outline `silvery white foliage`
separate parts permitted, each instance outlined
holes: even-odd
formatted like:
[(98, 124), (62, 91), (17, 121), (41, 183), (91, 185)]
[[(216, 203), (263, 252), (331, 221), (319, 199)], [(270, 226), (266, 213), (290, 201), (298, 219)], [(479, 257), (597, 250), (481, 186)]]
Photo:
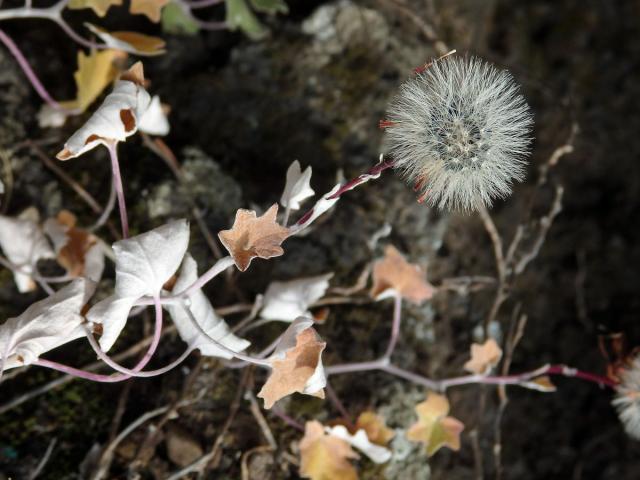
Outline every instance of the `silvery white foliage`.
[[(284, 332), (273, 353), (268, 360), (272, 362), (274, 360), (285, 360), (288, 351), (296, 347), (296, 339), (298, 335), (305, 330), (313, 327), (314, 321), (308, 317), (301, 316), (294, 320)], [(304, 389), (301, 393), (313, 395), (323, 390), (326, 386), (326, 378), (321, 356), (318, 364), (312, 376), (307, 381)]]
[(333, 187), (331, 191), (318, 200), (312, 209), (309, 217), (305, 218), (304, 221), (299, 224), (292, 225), (290, 228), (290, 236), (300, 233), (302, 231), (312, 224), (316, 219), (332, 207), (339, 199), (339, 197), (334, 198), (330, 198), (343, 186), (339, 183)]
[(353, 436), (344, 425), (338, 425), (333, 427), (325, 427), (326, 433), (346, 441), (354, 447), (361, 451), (375, 463), (380, 464), (384, 463), (390, 460), (392, 454), (390, 450), (382, 446), (374, 444), (370, 441), (365, 430), (360, 428)]
[[(104, 268), (105, 258), (104, 247), (101, 242), (97, 242), (85, 253), (84, 264), (84, 270), (81, 276), (85, 277), (96, 282), (100, 282)], [(43, 226), (43, 230), (51, 241), (56, 255), (60, 253), (61, 249), (67, 245), (68, 241), (67, 231), (68, 227), (62, 224), (53, 218), (45, 220)]]
[(41, 354), (85, 335), (81, 310), (93, 293), (95, 286), (94, 282), (84, 279), (77, 279), (52, 295), (33, 304), (18, 317), (10, 318), (0, 326), (0, 363), (4, 370), (33, 363)]
[[(188, 296), (189, 301), (187, 306), (202, 329), (211, 337), (228, 348), (236, 352), (240, 352), (244, 350), (250, 345), (249, 341), (240, 338), (231, 333), (225, 321), (216, 314), (210, 302), (201, 290), (198, 290)], [(231, 359), (232, 355), (215, 345), (194, 326), (192, 320), (181, 304), (168, 304), (164, 306), (169, 312), (175, 324), (181, 338), (193, 349), (199, 349), (203, 355)], [(179, 276), (173, 288), (173, 292), (182, 292), (197, 280), (198, 276), (196, 261), (187, 253), (183, 261)]]
[(302, 173), (299, 161), (295, 160), (289, 167), (286, 174), (286, 182), (284, 190), (279, 203), (284, 207), (294, 210), (299, 210), (301, 202), (315, 194), (314, 190), (310, 186), (310, 179), (313, 171), (309, 165)]
[(10, 262), (21, 268), (21, 272), (14, 272), (14, 279), (18, 289), (21, 293), (34, 290), (36, 285), (31, 275), (38, 260), (43, 259), (55, 258), (55, 254), (51, 248), (39, 224), (39, 214), (35, 208), (31, 207), (22, 212), (18, 217), (9, 217), (0, 215), (0, 246)]
[(529, 149), (532, 118), (529, 108), (510, 74), (476, 58), (447, 57), (435, 62), (423, 72), (403, 84), (388, 110), (387, 118), (391, 123), (385, 133), (387, 149), (396, 162), (396, 166), (422, 193), (426, 202), (435, 207), (467, 210), (490, 205), (494, 199), (509, 196), (513, 181), (520, 181), (524, 178), (526, 159)]
[(139, 120), (138, 129), (143, 132), (151, 135), (164, 136), (168, 134), (170, 130), (170, 126), (167, 118), (164, 112), (159, 96), (153, 96), (147, 109), (142, 114)]
[(308, 310), (310, 306), (324, 295), (329, 285), (329, 281), (334, 273), (329, 273), (323, 275), (305, 278), (284, 282), (272, 282), (268, 287), (264, 295), (263, 302), (263, 307), (261, 311), (260, 316), (265, 319), (286, 321), (290, 322), (301, 316), (310, 315)]
[(116, 282), (114, 295), (110, 296), (94, 305), (87, 314), (87, 319), (92, 322), (103, 325), (103, 333), (99, 340), (101, 348), (106, 352), (112, 347), (125, 325), (130, 311), (136, 301), (144, 296), (159, 296), (163, 286), (179, 268), (187, 249), (189, 240), (189, 223), (185, 220), (177, 220), (140, 235), (116, 242), (113, 246), (115, 257)]
[(612, 403), (616, 407), (620, 419), (623, 424), (628, 435), (636, 439), (640, 440), (640, 356), (637, 356), (633, 361), (630, 367), (624, 369), (621, 375), (621, 382), (616, 388), (616, 395)]

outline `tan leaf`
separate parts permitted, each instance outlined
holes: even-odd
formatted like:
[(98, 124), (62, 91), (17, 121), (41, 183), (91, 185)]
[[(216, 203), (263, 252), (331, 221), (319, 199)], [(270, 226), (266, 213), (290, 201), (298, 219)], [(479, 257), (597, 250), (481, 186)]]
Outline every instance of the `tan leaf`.
[(524, 383), (523, 386), (543, 392), (547, 393), (556, 391), (556, 386), (552, 382), (549, 377), (545, 375), (546, 376), (541, 376), (529, 381)]
[(348, 442), (335, 436), (328, 435), (320, 421), (308, 421), (305, 426), (305, 433), (300, 443), (300, 476), (314, 480), (357, 480), (358, 476), (355, 469), (349, 460), (359, 458)]
[(130, 9), (130, 14), (141, 14), (145, 15), (153, 22), (158, 23), (161, 19), (161, 13), (162, 9), (170, 0), (131, 0)]
[(487, 374), (492, 368), (498, 364), (502, 356), (502, 350), (493, 338), (489, 338), (484, 344), (471, 344), (471, 359), (465, 363), (464, 368), (467, 371), (481, 375)]
[(307, 326), (307, 323), (294, 323), (290, 328), (296, 329), (297, 325), (304, 328), (295, 335), (295, 346), (273, 355), (270, 359), (272, 370), (271, 374), (259, 393), (258, 397), (263, 398), (267, 409), (271, 408), (276, 401), (295, 392), (308, 394), (323, 398), (326, 381), (321, 361), (321, 355), (326, 345), (313, 328)]
[(165, 42), (160, 38), (130, 31), (122, 31), (110, 32), (102, 28), (86, 22), (85, 26), (100, 38), (109, 48), (121, 50), (125, 52), (146, 56), (153, 56), (165, 53)]
[(85, 111), (96, 99), (104, 90), (108, 86), (114, 81), (120, 71), (116, 64), (126, 58), (126, 53), (116, 50), (108, 49), (110, 50), (93, 51), (87, 55), (82, 51), (78, 51), (78, 67), (74, 75), (77, 91), (76, 99), (61, 103), (65, 108), (72, 109), (77, 109), (81, 112)]
[(245, 272), (254, 257), (266, 259), (279, 256), (284, 253), (281, 244), (289, 235), (289, 230), (275, 222), (278, 207), (275, 203), (270, 209), (258, 218), (255, 211), (241, 209), (237, 211), (232, 229), (219, 232), (219, 239), (232, 256), (238, 269)]
[(83, 9), (90, 8), (100, 17), (104, 17), (111, 6), (117, 6), (122, 5), (122, 0), (70, 0), (68, 4), (67, 3), (67, 8), (72, 9)]
[(415, 409), (418, 415), (418, 420), (407, 432), (407, 438), (412, 441), (421, 442), (425, 444), (426, 452), (429, 457), (435, 454), (441, 447), (445, 446), (455, 451), (459, 450), (460, 446), (460, 435), (465, 426), (458, 420), (447, 415), (449, 411), (449, 402), (445, 396), (434, 393), (430, 393), (425, 401), (418, 404)]
[(379, 445), (386, 446), (395, 435), (394, 431), (386, 426), (385, 420), (383, 417), (372, 411), (365, 411), (359, 415), (356, 421), (355, 430), (364, 429), (370, 441)]
[(385, 258), (374, 263), (373, 270), (373, 285), (370, 294), (373, 298), (378, 299), (385, 298), (396, 292), (404, 298), (416, 304), (420, 304), (433, 296), (435, 289), (426, 279), (426, 273), (417, 265), (408, 263), (403, 255), (394, 247), (390, 245), (385, 248)]

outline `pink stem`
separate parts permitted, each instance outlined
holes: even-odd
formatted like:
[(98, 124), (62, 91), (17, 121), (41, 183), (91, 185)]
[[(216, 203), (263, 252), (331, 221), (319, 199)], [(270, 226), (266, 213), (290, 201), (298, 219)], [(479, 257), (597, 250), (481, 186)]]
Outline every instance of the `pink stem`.
[(19, 64), (28, 79), (38, 94), (48, 105), (57, 110), (64, 111), (68, 111), (51, 97), (47, 90), (42, 84), (24, 56), (16, 44), (4, 31), (0, 29), (0, 40), (8, 49), (15, 58)]
[(394, 298), (394, 309), (392, 325), (391, 336), (389, 343), (384, 355), (383, 354), (383, 359), (390, 359), (392, 354), (395, 349), (399, 336), (401, 323), (402, 311), (402, 298), (399, 293), (395, 293)]
[[(105, 375), (89, 372), (55, 362), (43, 359), (38, 359), (32, 364), (63, 372), (69, 375), (98, 382), (109, 383), (119, 382), (131, 378), (131, 375), (126, 374), (110, 375)], [(156, 298), (155, 308), (156, 312), (156, 316), (154, 334), (152, 341), (145, 355), (133, 368), (132, 372), (138, 373), (146, 366), (155, 352), (161, 338), (163, 313), (159, 299)], [(149, 372), (142, 372), (147, 376), (155, 376), (169, 370), (165, 367), (161, 369)], [(175, 362), (169, 365), (173, 368)]]
[(129, 228), (127, 212), (121, 175), (117, 153), (117, 142), (112, 142), (107, 144), (107, 146), (110, 156), (112, 167), (113, 177), (113, 181), (118, 201), (123, 236), (123, 240), (129, 237)]
[(306, 430), (303, 425), (286, 414), (277, 408), (272, 408), (270, 411), (272, 414), (279, 418), (287, 424), (292, 427), (303, 432)]

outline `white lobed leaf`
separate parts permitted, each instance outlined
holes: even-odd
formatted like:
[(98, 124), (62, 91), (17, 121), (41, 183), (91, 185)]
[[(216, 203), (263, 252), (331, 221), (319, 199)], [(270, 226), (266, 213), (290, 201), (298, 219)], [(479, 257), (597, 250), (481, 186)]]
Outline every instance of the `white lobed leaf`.
[[(189, 295), (189, 303), (188, 307), (201, 328), (209, 336), (228, 348), (236, 352), (244, 350), (250, 345), (249, 341), (240, 338), (231, 333), (225, 321), (216, 314), (211, 304), (200, 289)], [(183, 305), (177, 304), (168, 304), (164, 306), (169, 312), (175, 324), (181, 338), (193, 349), (199, 349), (203, 355), (231, 359), (232, 355), (218, 347), (195, 326), (191, 318), (185, 310)], [(185, 290), (198, 279), (197, 262), (187, 253), (183, 261), (179, 276), (173, 288), (173, 292), (180, 292)]]
[(299, 210), (301, 202), (315, 194), (314, 190), (310, 188), (310, 179), (312, 174), (312, 170), (310, 166), (306, 168), (302, 173), (299, 161), (295, 160), (289, 167), (286, 174), (286, 184), (280, 202), (283, 207), (287, 207), (293, 210)]
[(354, 447), (358, 449), (373, 461), (378, 464), (384, 463), (390, 460), (392, 454), (390, 450), (382, 446), (374, 444), (370, 441), (365, 430), (360, 428), (353, 436), (343, 425), (338, 425), (331, 428), (325, 427), (326, 433), (346, 441)]
[(151, 135), (164, 136), (168, 134), (170, 130), (170, 126), (162, 105), (159, 96), (155, 95), (152, 98), (147, 109), (144, 111), (139, 119), (138, 129), (143, 132)]
[[(285, 360), (287, 351), (296, 347), (296, 337), (303, 331), (314, 326), (314, 321), (308, 317), (300, 316), (292, 322), (283, 334), (275, 349), (273, 354), (269, 358), (270, 362), (275, 359), (280, 360)], [(312, 395), (323, 390), (326, 386), (326, 374), (323, 367), (322, 358), (320, 357), (316, 368), (313, 374), (307, 381), (304, 389), (301, 393)]]
[(33, 304), (19, 316), (7, 320), (0, 328), (0, 361), (4, 370), (33, 363), (41, 354), (85, 335), (81, 310), (95, 290), (95, 283), (85, 279), (77, 279), (52, 295)]
[(294, 225), (290, 228), (291, 234), (289, 235), (294, 235), (299, 233), (308, 227), (320, 216), (332, 207), (339, 199), (339, 197), (334, 198), (330, 198), (343, 186), (339, 183), (334, 186), (330, 192), (329, 192), (316, 202), (309, 216), (305, 218), (303, 222)]
[(0, 215), (0, 246), (10, 262), (21, 268), (22, 272), (14, 272), (14, 279), (20, 293), (35, 290), (36, 285), (30, 275), (39, 259), (55, 258), (55, 254), (51, 248), (39, 224), (39, 216), (36, 208), (30, 207), (24, 211), (17, 217), (9, 217)]
[[(74, 133), (67, 141), (64, 146), (64, 150), (58, 154), (58, 158), (64, 160), (79, 156), (101, 144), (106, 144), (111, 142), (124, 141), (136, 132), (141, 118), (149, 107), (151, 99), (147, 91), (141, 86), (129, 80), (121, 80), (116, 83), (112, 92), (107, 96), (102, 104), (79, 130)], [(133, 117), (133, 125), (123, 119), (124, 115)]]
[(37, 115), (38, 125), (42, 128), (55, 128), (63, 126), (69, 114), (68, 112), (61, 108), (55, 108), (50, 105), (45, 103), (41, 107)]
[(329, 279), (333, 276), (333, 272), (323, 275), (298, 279), (286, 282), (272, 282), (265, 292), (261, 317), (266, 319), (286, 321), (290, 322), (301, 316), (309, 315), (308, 308), (324, 295), (329, 285)]
[(106, 352), (112, 347), (126, 323), (129, 312), (136, 300), (144, 296), (158, 296), (163, 286), (178, 269), (187, 250), (189, 239), (189, 223), (185, 220), (177, 220), (150, 231), (128, 239), (119, 241), (113, 245), (116, 267), (116, 276), (115, 293), (92, 307), (86, 316), (91, 322), (103, 324), (103, 333), (100, 339), (101, 348)]

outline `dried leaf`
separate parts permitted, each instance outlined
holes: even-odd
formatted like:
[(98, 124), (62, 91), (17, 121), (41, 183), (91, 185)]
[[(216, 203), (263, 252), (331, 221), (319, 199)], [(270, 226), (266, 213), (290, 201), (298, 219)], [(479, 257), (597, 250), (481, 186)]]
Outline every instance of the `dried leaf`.
[(306, 168), (302, 173), (298, 160), (295, 160), (288, 169), (286, 175), (286, 184), (280, 202), (283, 207), (287, 207), (293, 210), (300, 210), (300, 203), (315, 193), (310, 186), (310, 179), (312, 174), (312, 170), (310, 166)]
[(100, 17), (104, 17), (111, 6), (118, 6), (122, 5), (122, 0), (70, 0), (67, 5), (67, 8), (74, 10), (77, 9), (83, 9), (90, 8)]
[(301, 458), (300, 475), (304, 478), (309, 478), (313, 480), (358, 480), (357, 472), (349, 460), (359, 458), (347, 441), (334, 436), (328, 435), (320, 421), (311, 421), (306, 423), (304, 436), (299, 445)]
[(405, 299), (419, 305), (433, 296), (435, 288), (426, 280), (426, 273), (417, 265), (408, 263), (403, 255), (394, 247), (390, 245), (385, 248), (385, 258), (374, 263), (372, 276), (373, 280), (373, 285), (370, 294), (373, 298), (377, 300), (389, 297), (398, 294)]
[(331, 435), (342, 439), (346, 441), (351, 445), (359, 450), (375, 463), (380, 464), (384, 463), (390, 460), (392, 454), (390, 450), (382, 446), (372, 443), (364, 429), (358, 429), (354, 435), (350, 433), (344, 425), (338, 425), (331, 428), (327, 428), (326, 431)]
[(388, 444), (395, 435), (394, 431), (386, 426), (385, 420), (383, 417), (372, 411), (365, 411), (359, 415), (356, 421), (356, 429), (364, 429), (368, 437), (372, 442), (383, 446)]
[(266, 259), (281, 256), (284, 252), (280, 244), (289, 236), (289, 229), (276, 223), (278, 206), (275, 204), (260, 217), (256, 217), (256, 212), (243, 209), (237, 211), (232, 229), (219, 232), (219, 239), (232, 256), (238, 269), (245, 272), (254, 257)]
[(264, 295), (263, 306), (260, 316), (266, 319), (286, 321), (290, 322), (301, 316), (310, 316), (309, 307), (324, 295), (329, 285), (329, 279), (334, 275), (332, 273), (322, 275), (313, 277), (298, 279), (286, 282), (272, 282), (268, 287)]
[(0, 246), (8, 260), (20, 268), (21, 272), (14, 272), (14, 279), (18, 289), (22, 293), (35, 290), (36, 284), (31, 276), (35, 269), (37, 262), (41, 259), (55, 258), (55, 254), (47, 241), (39, 224), (39, 214), (35, 208), (31, 207), (23, 211), (17, 218), (0, 215)]
[[(79, 130), (74, 133), (66, 142), (63, 150), (56, 155), (59, 160), (66, 160), (79, 156), (101, 144), (108, 145), (115, 142), (124, 141), (138, 130), (144, 127), (142, 122), (152, 107), (151, 97), (141, 84), (144, 80), (142, 70), (142, 64), (138, 62), (126, 72), (116, 84), (112, 92), (107, 96), (102, 104)], [(145, 123), (156, 125), (148, 117)]]
[(311, 319), (301, 317), (290, 325), (283, 335), (276, 348), (275, 352), (269, 359), (272, 368), (272, 372), (257, 397), (263, 398), (267, 409), (271, 408), (276, 401), (295, 392), (316, 396), (324, 399), (324, 393), (323, 389), (326, 385), (326, 378), (322, 364), (321, 355), (326, 345), (312, 327), (313, 323)]
[(104, 266), (104, 252), (96, 236), (86, 231), (76, 227), (76, 217), (70, 212), (62, 210), (55, 219), (48, 219), (44, 224), (44, 230), (53, 243), (58, 263), (66, 269), (68, 276), (79, 277), (83, 276), (97, 282), (101, 279)]
[(464, 368), (467, 371), (481, 375), (485, 375), (489, 373), (493, 367), (497, 365), (502, 356), (502, 350), (493, 338), (489, 338), (484, 344), (471, 344), (471, 359), (465, 363)]
[(163, 286), (173, 275), (179, 267), (186, 252), (189, 240), (189, 226), (187, 220), (178, 220), (131, 238), (116, 242), (113, 246), (115, 257), (116, 281), (114, 294), (95, 304), (87, 314), (87, 319), (93, 323), (102, 324), (103, 333), (100, 339), (101, 348), (106, 352), (112, 347), (126, 323), (129, 312), (136, 300), (144, 296), (158, 296)]
[[(239, 352), (246, 349), (250, 345), (249, 341), (240, 338), (231, 333), (225, 321), (216, 314), (210, 302), (200, 289), (189, 295), (189, 306), (194, 318), (205, 332), (211, 337), (233, 351)], [(190, 317), (181, 305), (169, 304), (164, 306), (169, 312), (177, 328), (180, 337), (193, 349), (199, 349), (202, 355), (220, 357), (230, 359), (232, 355), (216, 346), (194, 326)], [(184, 258), (179, 276), (173, 287), (173, 292), (180, 292), (185, 290), (198, 279), (197, 262), (187, 253)]]
[(110, 50), (91, 51), (87, 56), (81, 49), (78, 53), (78, 67), (74, 75), (74, 79), (76, 84), (77, 93), (76, 100), (61, 103), (65, 108), (74, 109), (78, 109), (82, 112), (88, 108), (104, 90), (108, 86), (112, 83), (120, 72), (116, 64), (125, 59), (127, 55), (120, 51), (109, 49)]
[(142, 14), (147, 16), (151, 21), (156, 23), (160, 22), (162, 9), (170, 0), (131, 0), (129, 12), (132, 14)]
[(101, 39), (109, 48), (115, 49), (142, 56), (157, 56), (165, 53), (165, 41), (160, 38), (147, 35), (136, 32), (126, 31), (121, 31), (111, 32), (89, 23), (85, 23), (85, 26)]
[(556, 391), (556, 386), (554, 385), (549, 377), (545, 375), (546, 376), (541, 376), (527, 382), (524, 382), (523, 385), (525, 387), (543, 392), (548, 393)]
[(95, 286), (93, 282), (83, 279), (77, 279), (47, 298), (33, 304), (18, 317), (10, 318), (0, 326), (0, 371), (33, 363), (41, 354), (86, 335), (82, 324), (84, 320), (80, 312), (93, 293)]
[(434, 393), (430, 393), (425, 401), (418, 404), (415, 409), (418, 415), (418, 420), (415, 424), (411, 426), (407, 432), (407, 438), (412, 441), (421, 442), (425, 444), (426, 452), (429, 457), (435, 454), (441, 447), (445, 446), (455, 451), (459, 450), (460, 446), (460, 435), (465, 426), (458, 420), (447, 415), (449, 411), (449, 403), (446, 397), (442, 395)]

